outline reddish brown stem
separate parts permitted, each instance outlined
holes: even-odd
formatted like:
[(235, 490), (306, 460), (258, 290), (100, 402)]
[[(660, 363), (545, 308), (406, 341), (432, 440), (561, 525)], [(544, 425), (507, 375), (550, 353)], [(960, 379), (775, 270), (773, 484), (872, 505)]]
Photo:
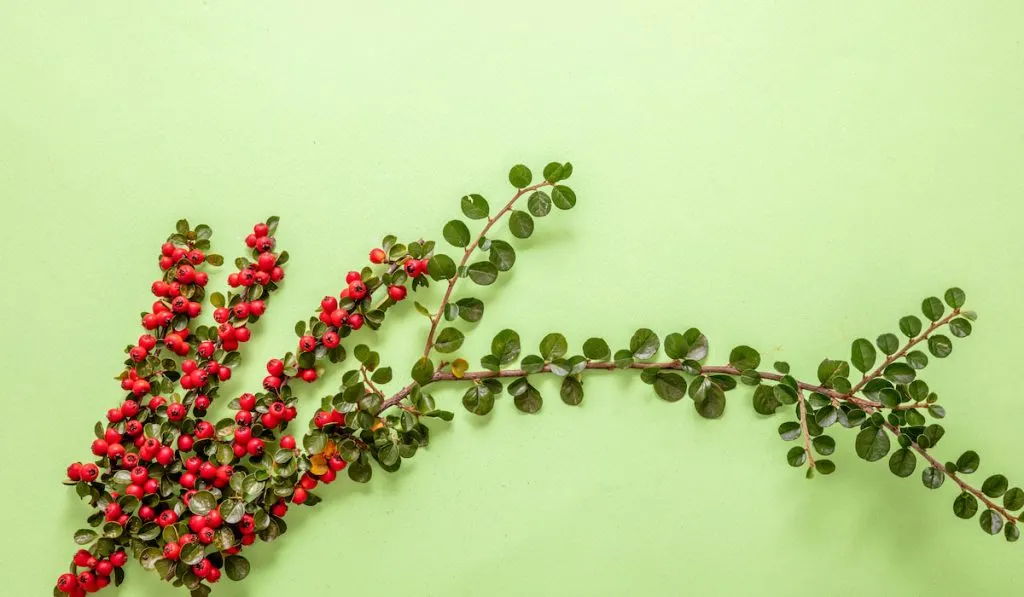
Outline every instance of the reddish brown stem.
[[(461, 271), (480, 242), (495, 223), (506, 213), (511, 209), (517, 200), (527, 193), (554, 184), (548, 181), (544, 181), (518, 190), (507, 204), (492, 217), (488, 218), (487, 222), (472, 242), (466, 248), (463, 256), (458, 264), (457, 271)], [(443, 315), (446, 306), (450, 300), (453, 290), (460, 276), (457, 274), (450, 279), (445, 293), (436, 313), (431, 318), (431, 326), (425, 344), (423, 357), (428, 357), (433, 347), (435, 333)]]

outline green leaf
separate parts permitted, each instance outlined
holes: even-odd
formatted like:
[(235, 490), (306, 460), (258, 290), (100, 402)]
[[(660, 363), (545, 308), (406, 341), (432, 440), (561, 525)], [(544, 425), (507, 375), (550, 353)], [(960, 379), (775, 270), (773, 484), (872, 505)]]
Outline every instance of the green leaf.
[(74, 542), (79, 545), (85, 545), (94, 541), (99, 535), (94, 531), (89, 529), (80, 529), (74, 532)]
[(468, 276), (475, 284), (487, 286), (493, 283), (496, 279), (498, 274), (498, 270), (494, 264), (488, 261), (481, 261), (470, 265), (468, 269)]
[(441, 253), (437, 253), (432, 256), (427, 263), (427, 272), (430, 277), (435, 280), (447, 280), (455, 277), (457, 272), (456, 265), (452, 258), (445, 254)]
[(549, 182), (555, 183), (568, 177), (572, 170), (571, 165), (564, 166), (560, 163), (556, 162), (551, 162), (545, 166), (543, 171), (544, 179)]
[(913, 315), (909, 315), (900, 319), (899, 323), (899, 327), (902, 333), (909, 338), (915, 337), (922, 332), (923, 325), (920, 319)]
[(876, 360), (876, 351), (871, 342), (863, 338), (859, 338), (852, 343), (851, 352), (851, 361), (856, 369), (865, 374), (873, 367)]
[(206, 255), (206, 262), (213, 266), (218, 267), (224, 264), (224, 259), (222, 255), (214, 253), (210, 253)]
[(726, 401), (724, 392), (720, 386), (714, 383), (710, 383), (704, 394), (703, 399), (698, 401), (694, 400), (694, 405), (697, 412), (704, 418), (713, 419), (721, 417), (724, 412)]
[(730, 352), (729, 363), (738, 370), (755, 369), (760, 365), (761, 358), (758, 352), (749, 346), (742, 345), (736, 347)]
[(886, 333), (881, 335), (875, 340), (878, 347), (884, 354), (889, 355), (895, 354), (899, 349), (899, 339), (894, 334)]
[(836, 444), (833, 437), (826, 435), (821, 435), (812, 439), (811, 443), (816, 452), (824, 456), (828, 456), (834, 453)]
[(185, 564), (190, 566), (198, 563), (204, 558), (204, 546), (197, 542), (184, 544), (181, 549), (179, 555), (179, 560)]
[(961, 338), (969, 336), (972, 331), (972, 325), (966, 318), (958, 317), (949, 322), (950, 332), (956, 337)]
[(206, 515), (216, 507), (217, 501), (215, 497), (210, 492), (204, 491), (198, 491), (189, 501), (189, 509), (193, 514), (200, 515)]
[(708, 343), (707, 339), (700, 331), (695, 328), (691, 328), (683, 334), (674, 333), (667, 336), (665, 340), (665, 349), (666, 355), (673, 359), (684, 359), (698, 361), (702, 360), (707, 356), (708, 348)]
[(928, 297), (922, 303), (922, 311), (926, 318), (934, 322), (942, 318), (945, 308), (941, 300), (936, 297)]
[(753, 394), (753, 407), (756, 412), (763, 415), (772, 415), (781, 404), (775, 396), (773, 388), (767, 385), (760, 385), (755, 390)]
[(430, 359), (426, 357), (421, 357), (415, 363), (411, 371), (411, 378), (417, 383), (422, 386), (426, 385), (432, 380), (434, 372), (434, 366)]
[(780, 438), (785, 441), (793, 441), (800, 437), (801, 433), (801, 427), (799, 423), (795, 421), (787, 421), (779, 425), (778, 431)]
[(950, 355), (953, 348), (951, 340), (946, 336), (940, 334), (936, 334), (928, 338), (928, 348), (932, 355), (938, 358), (944, 358)]
[(954, 287), (947, 290), (944, 295), (945, 301), (951, 308), (958, 309), (965, 304), (966, 298), (964, 291), (957, 287)]
[(963, 519), (970, 519), (977, 513), (978, 507), (977, 499), (970, 493), (964, 491), (954, 500), (953, 509), (955, 515)]
[(671, 372), (662, 371), (657, 374), (653, 386), (656, 393), (659, 397), (669, 402), (675, 402), (681, 399), (686, 395), (687, 383), (681, 375)]
[(524, 390), (514, 397), (514, 403), (517, 409), (525, 413), (533, 414), (539, 411), (542, 405), (542, 398), (539, 392), (531, 385), (527, 382)]
[(576, 202), (576, 197), (575, 193), (570, 187), (563, 185), (558, 185), (553, 188), (551, 192), (551, 199), (555, 206), (563, 210), (568, 210), (575, 206)]
[(1012, 487), (1003, 494), (1003, 503), (1005, 508), (1012, 511), (1024, 508), (1024, 490), (1018, 487)]
[(1004, 536), (1007, 542), (1014, 542), (1018, 540), (1020, 536), (1020, 531), (1016, 524), (1012, 522), (1008, 522), (1004, 527)]
[(829, 475), (833, 473), (836, 469), (835, 464), (830, 460), (826, 459), (822, 459), (815, 462), (815, 469), (820, 473), (824, 475)]
[(462, 346), (464, 339), (464, 334), (459, 330), (453, 327), (447, 327), (439, 333), (434, 343), (434, 349), (441, 353), (450, 353), (456, 351)]
[(526, 166), (521, 164), (517, 164), (510, 169), (508, 178), (510, 183), (516, 188), (521, 189), (529, 186), (532, 181), (532, 171)]
[(568, 347), (566, 338), (561, 333), (548, 333), (542, 340), (539, 347), (541, 355), (544, 360), (548, 361), (559, 358), (565, 355)]
[(891, 444), (887, 432), (882, 428), (870, 426), (860, 431), (856, 437), (855, 444), (855, 450), (858, 456), (868, 461), (876, 461), (886, 456), (889, 452)]
[(998, 513), (990, 509), (984, 510), (979, 518), (979, 523), (982, 530), (991, 535), (996, 535), (1002, 530), (1003, 524), (1003, 519)]
[(521, 350), (520, 337), (513, 329), (505, 329), (498, 333), (493, 339), (491, 345), (491, 353), (498, 361), (502, 365), (510, 363), (517, 359)]
[(907, 363), (915, 369), (918, 370), (925, 368), (928, 363), (928, 358), (926, 354), (918, 350), (914, 350), (907, 353), (905, 356)]
[(967, 450), (956, 460), (956, 466), (958, 471), (965, 474), (975, 473), (980, 465), (980, 456), (974, 450)]
[(850, 370), (849, 364), (845, 361), (828, 359), (826, 357), (819, 365), (817, 372), (819, 381), (827, 387), (831, 387), (833, 380), (837, 378), (845, 378), (849, 376)]
[(815, 412), (814, 420), (820, 427), (825, 428), (835, 424), (838, 418), (838, 409), (830, 405), (826, 405)]
[(1008, 489), (1008, 480), (1003, 474), (997, 474), (989, 477), (985, 480), (982, 486), (982, 492), (989, 497), (993, 498), (997, 498), (1003, 495)]
[(535, 217), (544, 217), (551, 211), (551, 199), (549, 195), (541, 190), (537, 190), (530, 195), (527, 203), (529, 212)]
[(512, 234), (517, 238), (525, 239), (530, 237), (534, 230), (534, 223), (532, 217), (526, 212), (518, 210), (513, 210), (509, 219), (509, 227)]
[(458, 316), (469, 322), (476, 322), (481, 320), (484, 310), (484, 303), (476, 298), (469, 297), (458, 300), (455, 304), (458, 306)]
[(658, 337), (652, 330), (645, 328), (640, 328), (635, 332), (630, 341), (630, 351), (635, 359), (641, 360), (652, 358), (657, 351), (660, 345), (660, 341)]
[(916, 467), (916, 456), (909, 448), (901, 448), (893, 452), (889, 460), (889, 466), (890, 470), (894, 475), (905, 478), (910, 476), (914, 471)]
[(922, 482), (924, 486), (930, 489), (936, 489), (942, 486), (945, 479), (945, 473), (942, 471), (933, 467), (927, 467), (922, 472)]
[(457, 247), (466, 247), (470, 242), (471, 238), (469, 230), (465, 223), (460, 220), (453, 219), (446, 224), (443, 229), (443, 236), (448, 243)]
[(894, 362), (886, 367), (883, 374), (886, 378), (895, 383), (908, 384), (916, 378), (916, 371), (908, 364), (901, 362)]
[(486, 384), (475, 384), (471, 387), (467, 389), (463, 396), (462, 403), (465, 408), (470, 412), (477, 415), (486, 415), (493, 409), (495, 396)]
[(212, 236), (212, 231), (211, 227), (205, 224), (200, 224), (195, 227), (196, 240), (209, 240)]
[(470, 194), (461, 198), (461, 207), (462, 211), (466, 217), (473, 220), (486, 218), (489, 214), (489, 206), (485, 198), (478, 194)]
[(512, 268), (516, 260), (516, 254), (514, 248), (507, 242), (500, 240), (493, 240), (490, 245), (489, 262), (495, 266), (498, 271), (507, 271)]
[(245, 578), (249, 573), (250, 569), (250, 565), (247, 559), (238, 555), (228, 555), (224, 561), (224, 570), (229, 579), (235, 581), (239, 581)]
[(799, 446), (793, 446), (787, 453), (787, 461), (791, 466), (796, 467), (802, 466), (806, 461), (807, 455), (803, 447)]
[(573, 376), (567, 376), (563, 378), (560, 389), (560, 394), (561, 398), (566, 404), (575, 406), (581, 404), (583, 397), (583, 391), (581, 382)]
[(611, 354), (610, 348), (604, 339), (596, 337), (592, 337), (585, 341), (583, 345), (583, 352), (586, 358), (597, 361), (606, 361), (610, 358)]

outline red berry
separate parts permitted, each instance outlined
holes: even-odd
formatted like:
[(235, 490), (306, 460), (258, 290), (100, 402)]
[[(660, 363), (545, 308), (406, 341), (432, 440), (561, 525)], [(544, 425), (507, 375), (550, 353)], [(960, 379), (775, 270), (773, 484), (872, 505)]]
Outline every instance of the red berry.
[(284, 363), (279, 359), (275, 359), (268, 360), (267, 366), (267, 370), (270, 375), (279, 377), (283, 374), (284, 370)]
[(256, 403), (256, 399), (254, 395), (250, 393), (244, 393), (239, 398), (239, 408), (245, 411), (250, 411), (254, 409)]
[(171, 560), (177, 560), (180, 554), (180, 545), (176, 542), (170, 542), (165, 545), (163, 550), (163, 554), (166, 559)]
[[(206, 395), (199, 395), (196, 399), (194, 405), (195, 408), (201, 410), (206, 410), (210, 407), (211, 403), (210, 398)], [(202, 437), (198, 432), (198, 425), (204, 423), (209, 424), (204, 421), (197, 425), (197, 437)]]
[(321, 339), (323, 345), (327, 348), (333, 348), (339, 345), (340, 339), (338, 333), (331, 331), (327, 331), (329, 332), (324, 333)]
[(270, 391), (275, 391), (279, 390), (282, 384), (282, 378), (271, 375), (264, 378), (263, 383), (264, 388)]
[(275, 266), (270, 273), (270, 279), (275, 282), (282, 281), (285, 275), (284, 270), (279, 266)]
[(411, 277), (418, 277), (423, 274), (426, 269), (426, 262), (422, 260), (410, 259), (405, 262), (404, 268), (405, 272)]
[(232, 312), (235, 318), (240, 319), (246, 319), (249, 315), (249, 308), (248, 304), (244, 302), (239, 302), (232, 308)]
[(338, 455), (334, 455), (329, 459), (327, 464), (332, 471), (341, 471), (347, 466), (347, 462)]
[(265, 223), (259, 223), (254, 225), (253, 232), (258, 237), (263, 237), (269, 235), (269, 225)]
[(280, 440), (280, 445), (282, 449), (291, 450), (296, 448), (296, 441), (294, 437), (290, 435), (283, 435)]
[(299, 505), (303, 504), (307, 500), (308, 494), (304, 488), (300, 487), (296, 487), (293, 494), (292, 499), (294, 503)]
[(360, 280), (355, 280), (348, 285), (349, 295), (353, 300), (358, 301), (362, 299), (367, 294), (367, 289), (364, 283)]
[(230, 317), (231, 311), (225, 307), (221, 307), (214, 310), (213, 317), (216, 322), (220, 324), (227, 322)]
[(81, 480), (87, 482), (95, 481), (99, 475), (99, 467), (94, 463), (88, 463), (81, 466)]
[(215, 429), (213, 425), (206, 421), (199, 421), (195, 427), (195, 436), (199, 439), (207, 439), (212, 437), (215, 433)]
[(187, 434), (183, 434), (178, 437), (177, 444), (180, 451), (188, 452), (191, 451), (194, 443), (194, 440), (192, 436)]
[(268, 429), (272, 429), (276, 427), (280, 422), (278, 418), (273, 414), (268, 412), (268, 413), (263, 414), (260, 420), (263, 426)]
[(299, 347), (302, 352), (310, 352), (314, 350), (316, 346), (316, 338), (310, 335), (305, 335), (300, 338)]
[(274, 241), (273, 237), (267, 236), (258, 236), (256, 240), (255, 248), (260, 252), (264, 252), (269, 251), (274, 247)]
[(270, 272), (276, 264), (276, 256), (272, 253), (266, 252), (260, 254), (257, 260), (257, 267), (264, 272)]
[(127, 556), (126, 551), (120, 550), (113, 553), (109, 556), (109, 560), (114, 567), (119, 568), (123, 566), (127, 563)]
[(314, 424), (319, 428), (321, 428), (328, 424), (333, 422), (331, 414), (325, 411), (318, 411), (314, 417)]
[(79, 549), (75, 554), (73, 561), (76, 566), (82, 567), (86, 566), (89, 561), (92, 557), (89, 551), (83, 549)]
[(138, 344), (144, 349), (148, 351), (153, 349), (156, 344), (156, 338), (149, 334), (144, 334), (139, 337)]
[(321, 302), (321, 307), (323, 312), (329, 313), (334, 311), (338, 306), (338, 302), (334, 297), (330, 296), (325, 296)]
[(190, 265), (182, 265), (178, 267), (175, 277), (178, 282), (182, 284), (192, 284), (195, 280), (195, 269)]
[(167, 406), (167, 414), (168, 418), (172, 421), (179, 421), (184, 418), (186, 413), (186, 409), (184, 405), (180, 403), (173, 403)]
[(358, 313), (354, 313), (348, 317), (347, 323), (353, 330), (357, 330), (361, 328), (364, 322), (363, 316)]
[(249, 341), (251, 337), (251, 331), (246, 327), (239, 327), (234, 329), (234, 338), (239, 342), (245, 343)]
[(272, 506), (270, 511), (272, 515), (281, 518), (285, 516), (288, 510), (287, 504), (283, 501), (278, 501)]
[(383, 263), (387, 259), (387, 254), (380, 248), (375, 248), (369, 253), (369, 258), (372, 263), (377, 264)]
[(318, 377), (316, 370), (312, 368), (308, 369), (304, 369), (300, 371), (300, 375), (303, 380), (308, 383), (314, 382)]
[(59, 591), (66, 593), (70, 593), (79, 587), (77, 576), (70, 573), (65, 573), (58, 578), (56, 585)]
[(393, 285), (388, 287), (388, 292), (389, 296), (393, 301), (398, 302), (402, 300), (406, 297), (407, 293), (407, 289), (403, 286)]
[(187, 253), (186, 258), (194, 265), (199, 265), (204, 261), (205, 257), (204, 253), (200, 250), (194, 249)]
[(102, 576), (109, 576), (113, 571), (114, 566), (110, 561), (105, 559), (100, 561), (97, 565), (95, 569), (96, 573)]
[(132, 483), (139, 484), (143, 484), (148, 478), (148, 472), (146, 468), (141, 466), (137, 466), (130, 470), (130, 476)]
[(107, 452), (108, 448), (108, 444), (105, 440), (101, 439), (97, 439), (92, 442), (91, 450), (94, 455), (99, 456), (105, 456)]
[(73, 481), (77, 481), (81, 480), (82, 464), (77, 462), (76, 462), (67, 467), (67, 475), (69, 479)]
[(346, 275), (346, 284), (350, 284), (353, 282), (361, 280), (361, 274), (356, 271), (349, 271)]
[(257, 438), (254, 438), (248, 441), (247, 448), (247, 453), (251, 456), (256, 457), (262, 455), (264, 449), (264, 445), (263, 441)]

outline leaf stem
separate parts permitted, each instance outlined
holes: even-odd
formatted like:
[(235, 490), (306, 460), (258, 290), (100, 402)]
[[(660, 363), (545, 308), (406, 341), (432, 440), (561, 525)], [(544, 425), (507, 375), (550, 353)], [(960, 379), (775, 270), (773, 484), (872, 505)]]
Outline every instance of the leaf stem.
[(456, 274), (449, 281), (447, 289), (435, 315), (431, 318), (431, 326), (424, 346), (423, 357), (428, 357), (433, 347), (436, 330), (456, 284), (460, 277), (458, 273), (466, 264), (470, 257), (486, 234), (497, 221), (512, 208), (516, 201), (525, 194), (555, 184), (545, 180), (539, 183), (519, 189), (507, 204), (492, 217), (489, 217), (485, 225), (472, 242), (466, 248), (464, 254), (457, 267)]
[(797, 389), (797, 397), (799, 405), (799, 412), (800, 426), (804, 441), (804, 450), (806, 455), (809, 469), (815, 468), (815, 463), (811, 449), (811, 439), (807, 424), (807, 412), (806, 403), (803, 389)]
[[(437, 370), (428, 383), (451, 381), (473, 381), (490, 378), (507, 378), (522, 377), (532, 374), (524, 369), (505, 369), (497, 371), (487, 370), (466, 372), (459, 378), (449, 371)], [(851, 403), (862, 409), (883, 407), (880, 403), (853, 396), (843, 394), (833, 389), (799, 381), (797, 383), (800, 390), (820, 393), (834, 400)], [(589, 370), (648, 369), (655, 368), (669, 370), (682, 370), (682, 365), (679, 360), (664, 362), (635, 362), (624, 368), (616, 366), (614, 362), (596, 361), (588, 361), (585, 367)], [(730, 365), (702, 366), (700, 374), (722, 374), (738, 377), (742, 371)], [(418, 384), (414, 381), (400, 390), (382, 404), (382, 410), (395, 405), (411, 393)], [(927, 407), (927, 403), (915, 402), (898, 405), (895, 410), (906, 410)], [(784, 376), (771, 372), (757, 372), (762, 379), (780, 381)], [(533, 373), (552, 373), (551, 365), (546, 365)]]
[(947, 324), (960, 314), (960, 309), (955, 307), (950, 314), (934, 322), (918, 336), (911, 338), (903, 348), (885, 359), (882, 364), (869, 374), (865, 374), (862, 378), (845, 396), (852, 396), (862, 389), (866, 384), (880, 376), (886, 368), (898, 359), (906, 355), (909, 350), (916, 345), (927, 338), (938, 329)]
[[(994, 502), (980, 490), (960, 478), (957, 473), (947, 471), (944, 465), (940, 462), (925, 449), (920, 447), (916, 442), (911, 442), (910, 447), (925, 459), (935, 468), (953, 480), (959, 486), (962, 491), (970, 493), (985, 504), (990, 509), (999, 513), (1007, 522), (1012, 523), (1018, 522), (1019, 518), (1010, 513), (1005, 507), (999, 505)], [(897, 437), (899, 434), (899, 429), (887, 422), (883, 423), (887, 429)]]

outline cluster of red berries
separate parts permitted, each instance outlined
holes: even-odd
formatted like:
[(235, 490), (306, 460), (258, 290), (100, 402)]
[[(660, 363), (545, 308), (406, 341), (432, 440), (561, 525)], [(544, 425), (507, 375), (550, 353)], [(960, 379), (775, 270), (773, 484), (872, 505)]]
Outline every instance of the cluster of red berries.
[[(176, 450), (145, 434), (143, 421), (151, 421), (162, 412), (170, 422), (182, 423), (188, 415), (188, 404), (155, 396), (144, 398), (154, 388), (136, 367), (128, 366), (120, 387), (131, 393), (120, 406), (107, 410), (108, 426), (102, 437), (92, 442), (91, 452), (107, 462), (71, 464), (66, 471), (70, 481), (91, 483), (101, 478), (100, 464), (109, 464), (110, 471), (123, 470), (128, 472), (129, 483), (123, 493), (140, 499), (159, 492), (161, 472), (152, 477), (149, 468), (154, 463), (168, 468), (180, 454), (192, 451), (195, 441), (214, 437), (217, 429), (207, 421), (195, 421), (192, 433), (179, 433)], [(150, 289), (158, 298), (150, 312), (143, 317), (143, 326), (154, 333), (144, 333), (129, 351), (130, 362), (141, 364), (162, 347), (180, 356), (187, 356), (192, 347), (188, 322), (200, 314), (201, 304), (185, 298), (194, 294), (187, 285), (206, 286), (208, 275), (194, 268), (207, 259), (201, 250), (181, 248), (168, 241), (161, 249), (160, 267), (167, 272), (164, 279), (154, 282)], [(204, 390), (213, 378), (224, 382), (231, 378), (231, 369), (212, 359), (219, 349), (231, 351), (250, 338), (250, 330), (244, 325), (232, 325), (231, 320), (245, 322), (266, 312), (266, 302), (258, 299), (238, 303), (230, 309), (218, 309), (214, 316), (219, 324), (217, 341), (202, 340), (194, 347), (200, 360), (186, 359), (180, 363), (180, 386), (193, 394), (191, 405), (200, 417), (211, 404), (210, 396)], [(108, 560), (96, 560), (87, 550), (81, 550), (74, 561), (80, 566), (89, 557), (91, 571), (77, 575), (65, 574), (58, 579), (58, 590), (78, 596), (108, 585), (111, 561), (119, 567), (127, 559), (124, 551), (115, 552)], [(227, 485), (234, 470), (231, 464), (219, 465), (193, 455), (186, 460), (178, 481), (186, 507), (199, 482), (219, 488)], [(283, 279), (283, 272), (272, 252), (274, 241), (266, 224), (257, 224), (246, 243), (261, 250), (253, 280), (263, 283)], [(217, 509), (203, 517), (192, 517), (188, 524), (195, 534), (183, 535), (175, 544), (178, 548), (194, 540), (207, 545), (223, 522)], [(174, 509), (162, 503), (151, 506), (142, 502), (133, 514), (144, 522), (155, 521), (161, 528), (176, 524), (179, 517)], [(116, 501), (120, 493), (110, 492), (112, 499), (103, 509), (103, 520), (126, 526), (132, 516)], [(220, 571), (205, 559), (192, 568), (195, 574), (211, 583), (219, 579)], [(244, 518), (236, 527), (241, 533), (241, 544), (251, 544), (255, 539), (255, 524), (249, 515), (247, 531)], [(235, 456), (262, 452), (261, 439), (258, 448), (249, 440), (241, 450), (235, 445)], [(293, 408), (283, 414), (290, 420), (296, 415)], [(139, 414), (146, 407), (151, 412)]]
[[(253, 413), (256, 407), (256, 397), (250, 393), (245, 393), (238, 398), (239, 408), (234, 417), (235, 422), (233, 450), (236, 458), (242, 458), (247, 454), (253, 457), (258, 457), (262, 455), (265, 445), (262, 439), (253, 437), (251, 427), (254, 421)], [(275, 400), (267, 408), (267, 412), (260, 415), (258, 421), (265, 429), (270, 431), (291, 421), (297, 416), (297, 409), (293, 406), (289, 406), (280, 400)]]
[(76, 597), (80, 597), (88, 593), (95, 592), (109, 585), (111, 576), (115, 569), (123, 567), (127, 560), (127, 555), (125, 551), (119, 550), (112, 553), (106, 558), (101, 559), (94, 556), (87, 550), (81, 549), (73, 556), (73, 563), (76, 569), (81, 568), (87, 569), (77, 574), (65, 573), (58, 578), (57, 585), (58, 590)]
[(265, 286), (271, 281), (278, 282), (284, 278), (284, 270), (277, 264), (278, 256), (272, 252), (275, 245), (275, 239), (270, 234), (269, 226), (263, 222), (254, 226), (253, 233), (247, 236), (245, 241), (247, 246), (256, 250), (259, 254), (255, 263), (244, 268), (240, 271), (229, 275), (228, 282), (231, 287), (249, 287), (257, 283)]

